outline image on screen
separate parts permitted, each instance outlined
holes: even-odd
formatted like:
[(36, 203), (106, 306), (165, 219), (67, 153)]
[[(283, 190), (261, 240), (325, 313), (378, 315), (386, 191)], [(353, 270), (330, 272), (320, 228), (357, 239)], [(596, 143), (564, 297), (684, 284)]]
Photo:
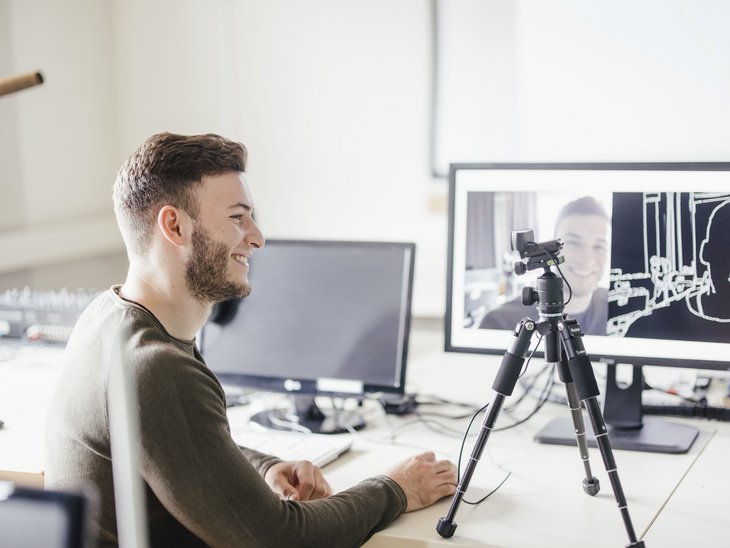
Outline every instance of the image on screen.
[(537, 241), (563, 239), (561, 273), (573, 291), (564, 311), (579, 322), (585, 335), (585, 345), (593, 357), (622, 363), (727, 369), (730, 328), (728, 262), (716, 237), (730, 221), (730, 164), (539, 164), (470, 164), (452, 166), (450, 205), (446, 330), (446, 350), (501, 354), (508, 345), (508, 333), (523, 316), (537, 318), (536, 310), (521, 305), (522, 287), (533, 286), (538, 270), (518, 277), (513, 270), (519, 256), (510, 248), (510, 232), (519, 229), (533, 229)]
[(727, 252), (726, 235), (730, 233), (730, 192), (666, 192), (662, 193), (615, 193), (614, 198), (616, 213), (613, 230), (620, 242), (612, 253), (611, 284), (608, 333), (617, 336), (697, 341), (730, 342), (730, 256)]

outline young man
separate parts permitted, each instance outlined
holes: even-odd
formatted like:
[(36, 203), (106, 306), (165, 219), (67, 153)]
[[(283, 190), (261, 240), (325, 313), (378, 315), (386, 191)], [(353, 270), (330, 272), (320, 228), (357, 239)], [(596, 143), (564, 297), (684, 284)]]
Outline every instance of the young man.
[[(570, 202), (563, 206), (558, 215), (555, 228), (555, 237), (563, 239), (564, 245), (562, 251), (565, 262), (560, 265), (560, 269), (571, 290), (570, 301), (565, 304), (564, 312), (571, 318), (577, 319), (584, 333), (594, 335), (605, 335), (608, 318), (608, 290), (597, 285), (605, 271), (609, 255), (610, 219), (602, 205), (594, 197), (586, 196)], [(527, 316), (538, 319), (536, 306), (529, 308), (522, 305), (521, 297), (507, 302), (486, 314), (480, 323), (479, 328), (500, 329), (514, 329), (521, 319)], [(569, 293), (566, 286), (566, 301)]]
[[(117, 545), (108, 415), (108, 381), (112, 364), (124, 363), (136, 391), (140, 421), (140, 471), (145, 487), (151, 545), (172, 546), (357, 546), (402, 513), (422, 508), (455, 491), (456, 475), (453, 463), (436, 460), (432, 453), (421, 454), (393, 467), (387, 475), (372, 478), (334, 495), (320, 470), (307, 462), (288, 462), (237, 446), (230, 436), (223, 390), (198, 353), (194, 339), (216, 302), (249, 294), (248, 259), (265, 241), (253, 218), (254, 203), (244, 175), (247, 154), (244, 146), (215, 135), (184, 136), (165, 133), (152, 136), (132, 155), (120, 171), (114, 187), (114, 207), (131, 265), (125, 282), (101, 294), (81, 316), (67, 345), (62, 382), (52, 403), (48, 417), (45, 478), (48, 488), (92, 487), (98, 496), (98, 507), (92, 523), (99, 545)], [(117, 340), (121, 340), (122, 360), (110, 355)]]

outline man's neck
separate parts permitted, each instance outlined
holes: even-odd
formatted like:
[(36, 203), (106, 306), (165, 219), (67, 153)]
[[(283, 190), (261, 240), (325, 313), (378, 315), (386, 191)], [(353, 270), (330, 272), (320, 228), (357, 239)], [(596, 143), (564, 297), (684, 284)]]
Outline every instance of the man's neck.
[(592, 294), (577, 296), (574, 293), (569, 302), (565, 305), (564, 312), (572, 315), (579, 314), (585, 311), (589, 306), (592, 298)]
[(208, 317), (212, 308), (211, 304), (203, 303), (189, 295), (183, 279), (176, 282), (154, 273), (130, 266), (127, 279), (120, 289), (120, 295), (124, 298), (138, 303), (150, 310), (170, 334), (177, 338), (185, 340), (192, 340), (203, 325)]

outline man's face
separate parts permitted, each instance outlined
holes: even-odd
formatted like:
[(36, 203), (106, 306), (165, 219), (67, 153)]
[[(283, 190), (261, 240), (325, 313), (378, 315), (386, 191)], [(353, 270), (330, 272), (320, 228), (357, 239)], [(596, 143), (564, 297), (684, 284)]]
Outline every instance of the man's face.
[(200, 300), (214, 303), (233, 298), (247, 297), (251, 290), (248, 278), (248, 260), (254, 248), (261, 248), (264, 244), (263, 236), (252, 218), (253, 202), (248, 186), (242, 174), (231, 172), (221, 175), (204, 177), (203, 183), (197, 192), (200, 208), (199, 218), (195, 220), (192, 238), (192, 250), (185, 268), (186, 283), (191, 295)]
[(564, 240), (563, 254), (565, 261), (560, 267), (575, 296), (584, 296), (592, 294), (604, 273), (609, 253), (609, 221), (600, 215), (592, 215), (573, 214), (565, 217), (558, 223), (555, 236)]

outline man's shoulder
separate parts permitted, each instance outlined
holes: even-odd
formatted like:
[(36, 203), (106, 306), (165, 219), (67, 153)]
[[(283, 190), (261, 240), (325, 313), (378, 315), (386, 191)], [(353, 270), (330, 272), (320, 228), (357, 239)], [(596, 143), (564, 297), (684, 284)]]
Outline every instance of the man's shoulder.
[(484, 317), (480, 323), (480, 328), (485, 329), (514, 329), (521, 319), (531, 316), (534, 312), (533, 308), (524, 306), (519, 298), (515, 298), (488, 312)]
[(608, 302), (608, 294), (609, 290), (607, 288), (598, 286), (593, 293), (592, 300), (595, 301)]
[(141, 372), (153, 366), (157, 370), (164, 369), (169, 365), (186, 361), (197, 362), (192, 341), (182, 341), (169, 334), (153, 314), (143, 307), (122, 299), (112, 289), (101, 294), (89, 307), (85, 312), (85, 317), (80, 320), (78, 338), (74, 347), (81, 343), (82, 348), (110, 348), (116, 344), (123, 359), (133, 365), (133, 370)]

